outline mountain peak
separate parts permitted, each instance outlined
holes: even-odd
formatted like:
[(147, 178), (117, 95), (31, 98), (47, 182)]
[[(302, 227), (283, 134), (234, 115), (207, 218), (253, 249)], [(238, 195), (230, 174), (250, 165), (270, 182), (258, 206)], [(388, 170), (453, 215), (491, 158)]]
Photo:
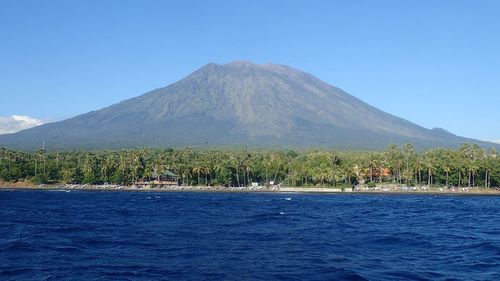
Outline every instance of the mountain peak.
[(464, 141), (477, 142), (452, 135), (439, 130), (429, 130), (405, 120), (384, 112), (309, 74), (285, 65), (273, 64), (258, 64), (248, 61), (235, 61), (225, 64), (209, 63), (178, 82), (105, 108), (62, 121), (41, 126), (10, 135), (0, 136), (0, 146), (35, 149), (42, 141), (54, 148), (113, 148), (147, 146), (158, 147), (196, 145), (242, 145), (328, 147), (365, 149), (384, 148), (390, 143), (412, 143), (417, 146), (460, 146)]
[(252, 62), (247, 60), (236, 60), (238, 61), (233, 61), (226, 64), (224, 65), (229, 66), (235, 66), (239, 67), (246, 66), (258, 66), (258, 64)]
[[(292, 79), (302, 79), (298, 76), (306, 77), (308, 74), (287, 66), (283, 65), (267, 63), (268, 64), (259, 64), (249, 61), (242, 60), (240, 61), (233, 61), (225, 64), (209, 63), (192, 73), (189, 77), (190, 77), (199, 82), (208, 79), (213, 82), (216, 81), (221, 81), (225, 79), (233, 79), (233, 82), (237, 82), (234, 80), (249, 80), (253, 77), (254, 78), (259, 77), (263, 78), (266, 76), (270, 77), (271, 74), (278, 75), (283, 77), (288, 76)], [(291, 76), (296, 76), (295, 78), (291, 78)]]
[(250, 61), (242, 60), (236, 60), (238, 61), (233, 61), (228, 63), (222, 64), (211, 62), (207, 64), (206, 64), (202, 67), (199, 69), (208, 69), (224, 67), (257, 67), (261, 65), (259, 65)]
[(223, 66), (238, 67), (250, 67), (254, 68), (271, 69), (292, 69), (297, 71), (299, 71), (289, 66), (278, 64), (271, 63), (259, 64), (246, 60), (239, 60), (237, 61), (233, 61), (223, 65)]

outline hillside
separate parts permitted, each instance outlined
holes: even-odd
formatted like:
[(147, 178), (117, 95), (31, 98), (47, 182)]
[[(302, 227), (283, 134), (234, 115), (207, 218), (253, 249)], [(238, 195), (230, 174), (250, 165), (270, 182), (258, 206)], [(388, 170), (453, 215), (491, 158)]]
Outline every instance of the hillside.
[(249, 146), (329, 147), (345, 149), (377, 149), (386, 147), (390, 143), (410, 143), (422, 147), (456, 147), (467, 141), (489, 146), (494, 144), (459, 137), (440, 129), (429, 130), (403, 119), (384, 112), (309, 74), (283, 65), (267, 64), (261, 65), (240, 61), (227, 64), (208, 64), (178, 82), (105, 108), (62, 121), (44, 125), (12, 134), (0, 136), (0, 146), (30, 150), (39, 147), (43, 141), (48, 149), (90, 149), (131, 147), (204, 146)]

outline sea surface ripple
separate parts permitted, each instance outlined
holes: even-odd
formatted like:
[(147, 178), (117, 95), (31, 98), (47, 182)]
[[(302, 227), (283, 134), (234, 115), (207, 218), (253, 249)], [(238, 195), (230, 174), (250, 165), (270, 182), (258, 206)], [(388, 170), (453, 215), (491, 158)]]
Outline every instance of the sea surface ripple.
[(0, 192), (0, 280), (356, 280), (500, 280), (500, 197), (490, 196), (375, 195), (266, 194), (246, 193), (209, 193), (97, 192), (80, 191), (64, 192), (13, 190)]

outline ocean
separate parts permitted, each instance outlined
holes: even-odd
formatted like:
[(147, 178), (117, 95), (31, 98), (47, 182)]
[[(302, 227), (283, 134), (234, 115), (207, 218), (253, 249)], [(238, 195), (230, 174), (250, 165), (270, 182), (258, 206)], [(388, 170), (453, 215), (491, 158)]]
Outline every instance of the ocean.
[(1, 190), (0, 195), (0, 280), (500, 280), (500, 196), (455, 196), (409, 195), (239, 193), (126, 192)]

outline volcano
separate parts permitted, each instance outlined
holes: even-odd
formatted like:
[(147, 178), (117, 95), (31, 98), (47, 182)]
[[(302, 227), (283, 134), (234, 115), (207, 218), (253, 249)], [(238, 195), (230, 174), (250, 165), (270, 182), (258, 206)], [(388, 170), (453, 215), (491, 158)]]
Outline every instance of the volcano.
[(489, 146), (494, 144), (456, 136), (442, 129), (427, 129), (403, 119), (382, 111), (343, 91), (318, 79), (312, 75), (287, 66), (274, 64), (255, 64), (243, 60), (222, 65), (213, 63), (205, 65), (180, 81), (108, 107), (58, 122), (43, 125), (16, 133), (0, 136), (0, 147), (30, 150), (39, 148), (43, 142), (48, 149), (60, 150), (71, 149), (109, 149), (143, 147), (217, 146), (298, 147), (350, 149), (381, 149), (392, 143), (398, 144), (411, 143), (418, 147), (457, 147), (466, 142)]

